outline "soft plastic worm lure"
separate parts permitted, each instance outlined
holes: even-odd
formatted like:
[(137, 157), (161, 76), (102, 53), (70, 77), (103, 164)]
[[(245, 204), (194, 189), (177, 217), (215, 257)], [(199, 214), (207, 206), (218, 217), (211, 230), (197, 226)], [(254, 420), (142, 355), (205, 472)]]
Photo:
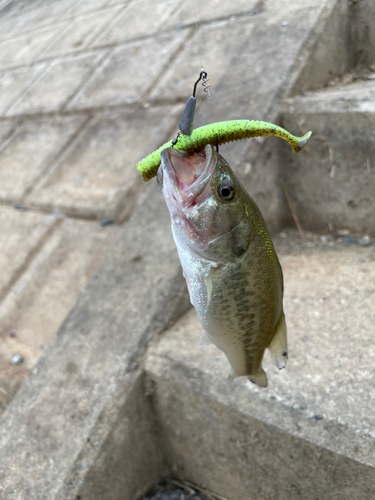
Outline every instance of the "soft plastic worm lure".
[[(192, 131), (191, 135), (183, 135), (178, 138), (178, 149), (186, 152), (191, 153), (209, 144), (213, 144), (220, 145), (225, 143), (252, 137), (265, 136), (274, 136), (279, 137), (288, 142), (293, 148), (296, 153), (300, 151), (311, 136), (311, 132), (309, 132), (302, 137), (295, 137), (284, 129), (276, 125), (262, 121), (238, 120), (226, 121), (203, 126)], [(173, 141), (169, 141), (158, 149), (139, 162), (136, 167), (142, 175), (144, 180), (148, 181), (156, 175), (161, 162), (160, 157), (161, 151), (174, 145)]]

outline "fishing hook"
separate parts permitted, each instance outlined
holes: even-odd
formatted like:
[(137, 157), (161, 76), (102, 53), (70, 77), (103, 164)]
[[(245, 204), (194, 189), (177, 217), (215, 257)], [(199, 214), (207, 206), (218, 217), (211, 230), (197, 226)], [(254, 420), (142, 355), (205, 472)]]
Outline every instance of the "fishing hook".
[(179, 123), (179, 129), (183, 135), (191, 135), (193, 128), (193, 123), (195, 114), (196, 102), (196, 93), (197, 85), (202, 79), (202, 84), (204, 88), (204, 91), (210, 95), (208, 89), (209, 85), (207, 83), (207, 73), (202, 67), (198, 80), (194, 83), (193, 94), (189, 98), (187, 102)]

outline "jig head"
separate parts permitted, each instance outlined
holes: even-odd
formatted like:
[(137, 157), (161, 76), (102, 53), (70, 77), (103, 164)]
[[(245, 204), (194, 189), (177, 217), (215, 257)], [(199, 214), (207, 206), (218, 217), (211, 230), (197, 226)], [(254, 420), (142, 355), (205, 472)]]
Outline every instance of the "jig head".
[(193, 125), (195, 113), (196, 105), (196, 91), (197, 85), (202, 79), (202, 84), (206, 93), (210, 96), (207, 82), (208, 80), (207, 76), (207, 72), (202, 68), (198, 80), (194, 83), (193, 94), (189, 98), (187, 102), (179, 123), (179, 129), (181, 133), (172, 141), (174, 146), (177, 142), (181, 134), (190, 136), (193, 130)]

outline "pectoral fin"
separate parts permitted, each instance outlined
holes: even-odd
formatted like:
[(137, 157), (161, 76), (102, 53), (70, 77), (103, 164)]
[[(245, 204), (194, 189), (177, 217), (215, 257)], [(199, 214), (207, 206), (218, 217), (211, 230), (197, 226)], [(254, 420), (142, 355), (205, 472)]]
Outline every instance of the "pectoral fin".
[(204, 276), (204, 280), (206, 288), (207, 298), (207, 308), (209, 304), (211, 299), (212, 293), (212, 284), (213, 273), (215, 269), (216, 268), (211, 268), (208, 273), (207, 272)]
[(268, 346), (271, 356), (274, 362), (279, 370), (283, 369), (286, 365), (288, 357), (287, 342), (287, 332), (284, 313), (282, 315), (279, 321), (277, 329), (271, 341)]
[(206, 330), (202, 329), (201, 336), (199, 341), (199, 345), (208, 345), (213, 343), (210, 337), (209, 336), (208, 332)]
[(189, 294), (190, 302), (193, 306), (194, 305), (192, 301), (192, 297), (190, 284), (188, 279), (184, 272), (183, 271), (183, 275), (186, 281)]

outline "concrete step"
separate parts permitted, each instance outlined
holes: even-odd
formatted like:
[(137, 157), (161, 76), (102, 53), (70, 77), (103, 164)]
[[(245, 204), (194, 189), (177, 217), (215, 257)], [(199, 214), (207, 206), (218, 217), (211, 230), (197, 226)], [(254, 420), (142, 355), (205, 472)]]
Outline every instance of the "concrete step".
[(375, 436), (374, 432), (375, 378), (373, 359), (375, 352), (375, 245), (363, 246), (316, 237), (300, 240), (296, 233), (289, 232), (275, 240), (285, 277), (285, 308), (289, 337), (289, 360), (286, 369), (279, 372), (266, 354), (264, 366), (269, 379), (269, 388), (260, 389), (242, 377), (229, 383), (230, 366), (225, 356), (214, 346), (199, 346), (200, 326), (192, 309), (147, 352), (146, 371), (154, 385), (154, 401), (174, 474), (178, 477), (185, 478), (231, 500), (268, 499), (373, 499), (375, 494)]
[(314, 132), (308, 146), (302, 155), (292, 155), (282, 144), (279, 149), (284, 156), (279, 158), (284, 185), (292, 201), (293, 206), (302, 226), (315, 231), (336, 231), (344, 229), (363, 234), (375, 235), (375, 203), (373, 195), (375, 188), (375, 171), (374, 150), (375, 128), (375, 86), (374, 79), (353, 82), (347, 85), (338, 84), (334, 87), (308, 93), (285, 101), (282, 110), (282, 121), (284, 126), (296, 130), (308, 128)]

